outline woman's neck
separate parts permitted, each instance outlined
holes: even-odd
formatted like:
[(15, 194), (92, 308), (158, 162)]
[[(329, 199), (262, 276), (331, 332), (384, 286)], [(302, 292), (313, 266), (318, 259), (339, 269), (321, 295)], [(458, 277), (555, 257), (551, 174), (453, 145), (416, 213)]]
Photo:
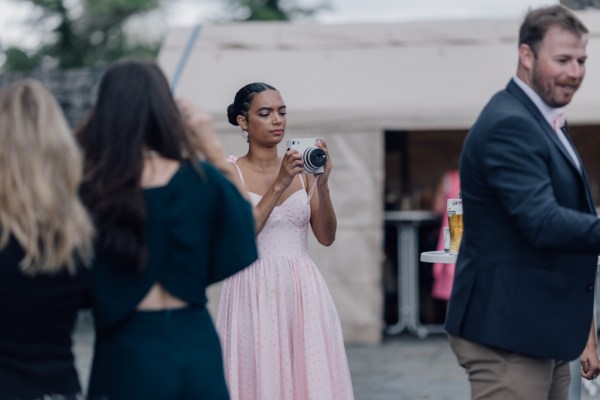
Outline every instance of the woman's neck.
[(168, 183), (179, 168), (180, 162), (176, 160), (167, 159), (159, 155), (155, 155), (144, 159), (144, 164), (142, 172), (140, 185), (144, 188), (160, 187)]
[(251, 148), (247, 154), (246, 157), (247, 162), (256, 170), (261, 171), (267, 171), (280, 168), (280, 160), (277, 153), (277, 147), (272, 148), (260, 148), (262, 149)]

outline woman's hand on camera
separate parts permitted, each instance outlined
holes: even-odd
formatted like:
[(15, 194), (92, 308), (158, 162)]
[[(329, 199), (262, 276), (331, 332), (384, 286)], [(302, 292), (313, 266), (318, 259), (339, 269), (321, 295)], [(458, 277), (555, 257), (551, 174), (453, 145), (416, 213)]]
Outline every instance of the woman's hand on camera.
[(332, 164), (330, 155), (327, 149), (327, 143), (322, 139), (318, 139), (315, 145), (320, 148), (324, 150), (326, 154), (326, 162), (324, 166), (324, 172), (320, 174), (315, 174), (318, 176), (317, 187), (323, 187), (327, 185), (330, 173), (332, 168)]
[(283, 157), (277, 180), (284, 190), (286, 188), (292, 183), (294, 177), (298, 174), (303, 172), (304, 168), (301, 154), (296, 150), (292, 150), (288, 149), (284, 154)]

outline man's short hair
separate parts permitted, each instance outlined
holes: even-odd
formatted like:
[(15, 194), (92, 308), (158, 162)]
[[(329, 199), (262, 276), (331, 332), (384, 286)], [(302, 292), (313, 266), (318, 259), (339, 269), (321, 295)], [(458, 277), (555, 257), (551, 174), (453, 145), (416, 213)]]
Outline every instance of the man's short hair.
[(519, 35), (519, 45), (526, 44), (530, 47), (534, 54), (537, 54), (539, 43), (543, 40), (546, 33), (550, 28), (556, 26), (568, 31), (580, 37), (588, 33), (588, 29), (572, 11), (561, 5), (553, 5), (529, 10), (520, 28)]

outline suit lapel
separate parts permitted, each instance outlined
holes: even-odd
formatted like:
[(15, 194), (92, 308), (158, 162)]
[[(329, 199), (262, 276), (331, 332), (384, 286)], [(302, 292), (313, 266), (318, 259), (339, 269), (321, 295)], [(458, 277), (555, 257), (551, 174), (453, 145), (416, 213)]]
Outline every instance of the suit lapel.
[[(583, 164), (581, 159), (575, 147), (571, 137), (570, 136), (568, 129), (564, 128), (566, 129), (562, 129), (562, 131), (565, 137), (573, 150), (576, 157), (583, 172)], [(568, 127), (568, 124), (566, 120), (565, 123), (565, 127)]]
[(595, 207), (588, 184), (587, 175), (580, 157), (569, 136), (565, 131), (565, 136), (571, 145), (579, 162), (581, 168), (578, 168), (560, 140), (554, 131), (538, 108), (521, 88), (511, 79), (506, 88), (507, 92), (518, 100), (532, 115), (536, 120), (542, 129), (567, 160), (580, 178), (582, 182), (586, 195), (586, 199), (589, 207), (595, 214)]
[[(506, 88), (507, 92), (509, 93), (525, 106), (525, 107), (532, 115), (545, 133), (559, 150), (576, 172), (581, 176), (581, 172), (560, 140), (556, 132), (554, 131), (538, 108), (521, 88), (511, 79)], [(572, 147), (582, 167), (580, 158), (574, 146)], [(568, 137), (568, 135), (565, 135), (571, 144), (572, 146), (572, 143)]]

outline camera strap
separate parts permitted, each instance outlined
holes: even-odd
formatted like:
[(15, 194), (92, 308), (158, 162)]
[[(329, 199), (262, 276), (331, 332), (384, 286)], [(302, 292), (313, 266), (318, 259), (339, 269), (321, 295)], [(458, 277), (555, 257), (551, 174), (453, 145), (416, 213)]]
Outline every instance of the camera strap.
[(321, 175), (316, 175), (312, 187), (311, 185), (311, 189), (309, 191), (307, 200), (307, 204), (310, 204), (310, 201), (315, 188), (319, 177)]

